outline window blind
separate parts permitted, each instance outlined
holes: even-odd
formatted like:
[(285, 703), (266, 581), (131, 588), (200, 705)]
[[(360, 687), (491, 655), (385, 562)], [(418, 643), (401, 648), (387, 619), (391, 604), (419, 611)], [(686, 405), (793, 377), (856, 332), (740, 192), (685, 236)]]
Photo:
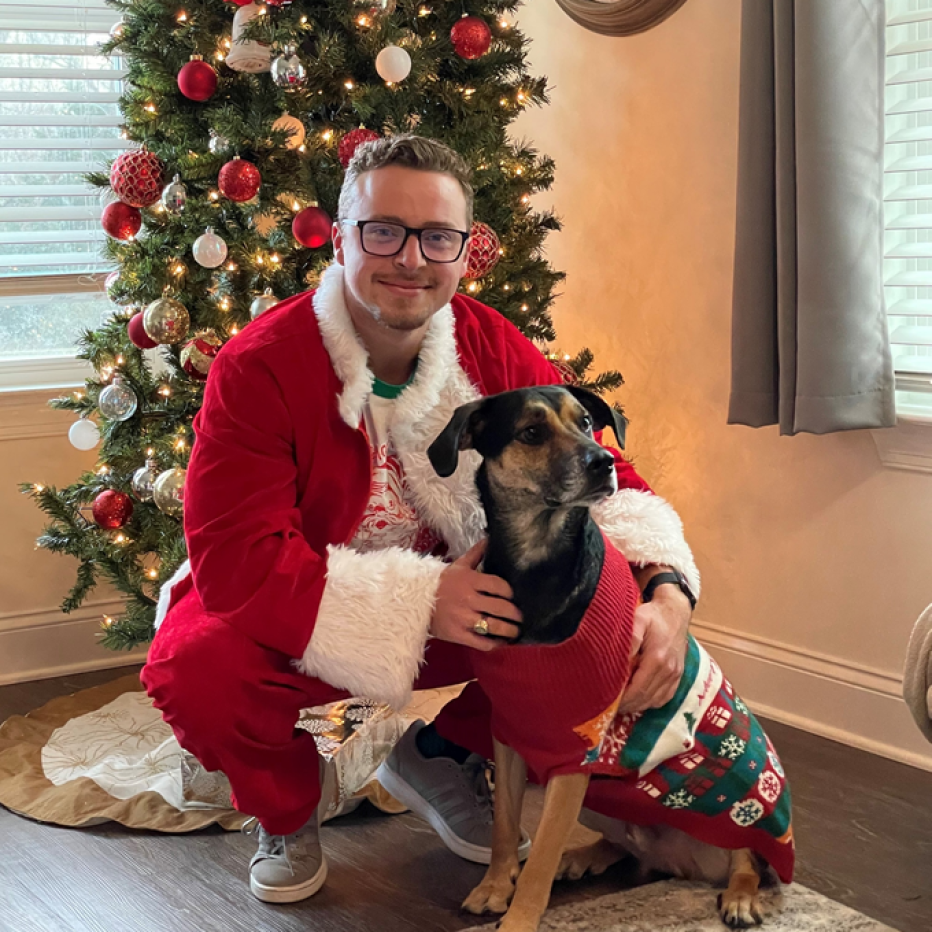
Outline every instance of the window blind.
[(884, 284), (897, 388), (897, 412), (932, 415), (932, 0), (886, 0), (884, 220), (885, 228)]
[(82, 174), (99, 169), (127, 145), (120, 135), (121, 119), (118, 104), (123, 74), (119, 57), (106, 58), (98, 49), (120, 17), (101, 0), (31, 0), (27, 3), (0, 0), (0, 279), (25, 276), (59, 276), (101, 271), (100, 244), (105, 237), (99, 222), (102, 206), (99, 192), (85, 183)]

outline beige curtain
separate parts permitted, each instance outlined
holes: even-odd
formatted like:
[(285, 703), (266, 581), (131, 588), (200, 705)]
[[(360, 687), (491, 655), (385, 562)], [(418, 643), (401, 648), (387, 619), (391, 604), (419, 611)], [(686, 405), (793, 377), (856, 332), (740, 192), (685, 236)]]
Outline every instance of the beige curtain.
[(643, 32), (657, 25), (681, 7), (687, 0), (614, 0), (610, 2), (603, 0), (556, 0), (559, 6), (575, 21), (591, 31), (610, 36), (628, 36)]
[(882, 194), (884, 19), (883, 0), (744, 0), (742, 10), (736, 251), (734, 275), (731, 396), (728, 422), (756, 427), (779, 423), (781, 435), (891, 426), (895, 423), (893, 378), (882, 283)]

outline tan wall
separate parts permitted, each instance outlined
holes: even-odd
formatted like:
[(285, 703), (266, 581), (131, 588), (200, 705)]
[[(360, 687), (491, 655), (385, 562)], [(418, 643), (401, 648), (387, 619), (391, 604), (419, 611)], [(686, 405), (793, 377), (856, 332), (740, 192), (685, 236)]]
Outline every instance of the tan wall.
[(893, 470), (881, 465), (870, 431), (825, 436), (779, 437), (775, 427), (757, 430), (725, 424), (730, 376), (730, 311), (735, 205), (740, 7), (736, 0), (691, 0), (665, 24), (642, 36), (614, 40), (586, 32), (569, 20), (553, 2), (536, 1), (521, 9), (519, 24), (530, 35), (533, 71), (549, 76), (553, 105), (524, 114), (518, 130), (557, 162), (557, 185), (536, 203), (555, 207), (566, 228), (549, 239), (548, 257), (569, 275), (555, 314), (560, 346), (569, 351), (586, 344), (597, 353), (597, 365), (621, 369), (627, 382), (618, 395), (631, 419), (629, 449), (642, 473), (681, 513), (705, 583), (696, 626), (743, 691), (760, 707), (815, 730), (932, 767), (932, 754), (896, 697), (910, 626), (932, 598), (932, 476)]

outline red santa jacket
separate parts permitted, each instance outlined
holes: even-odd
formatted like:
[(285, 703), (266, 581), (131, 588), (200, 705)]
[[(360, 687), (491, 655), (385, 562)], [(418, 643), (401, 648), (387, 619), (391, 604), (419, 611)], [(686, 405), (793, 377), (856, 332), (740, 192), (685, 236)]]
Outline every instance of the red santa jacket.
[[(317, 291), (286, 300), (251, 324), (217, 354), (194, 425), (196, 438), (186, 480), (184, 523), (189, 559), (162, 589), (155, 624), (182, 625), (195, 613), (207, 612), (226, 621), (262, 645), (296, 658), (302, 670), (346, 690), (401, 708), (407, 702), (424, 650), (443, 561), (396, 548), (359, 554), (348, 547), (370, 496), (370, 456), (359, 422), (374, 379), (344, 303), (342, 267), (334, 263), (325, 273)], [(419, 518), (441, 534), (455, 559), (484, 535), (485, 519), (474, 484), (479, 455), (465, 450), (455, 475), (443, 480), (431, 468), (426, 451), (458, 406), (482, 396), (520, 387), (560, 382), (558, 374), (535, 346), (497, 312), (459, 294), (433, 317), (420, 351), (416, 377), (395, 402), (391, 432)], [(686, 574), (696, 592), (700, 581), (677, 514), (616, 454), (619, 490), (602, 508), (598, 523), (631, 562), (671, 564)]]

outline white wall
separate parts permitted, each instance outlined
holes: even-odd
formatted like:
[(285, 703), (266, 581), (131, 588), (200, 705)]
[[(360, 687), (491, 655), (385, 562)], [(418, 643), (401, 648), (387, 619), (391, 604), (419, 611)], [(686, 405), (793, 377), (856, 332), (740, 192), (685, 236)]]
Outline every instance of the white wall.
[(668, 21), (645, 35), (615, 40), (588, 33), (568, 19), (552, 1), (523, 6), (518, 21), (531, 39), (532, 71), (549, 76), (552, 106), (525, 113), (517, 130), (557, 161), (556, 186), (536, 203), (555, 207), (566, 228), (548, 240), (548, 257), (569, 275), (554, 315), (561, 348), (592, 347), (602, 368), (620, 368), (627, 382), (618, 395), (630, 417), (629, 448), (640, 471), (681, 513), (705, 581), (695, 626), (746, 697), (776, 717), (932, 769), (932, 747), (923, 740), (899, 697), (902, 664), (912, 623), (932, 598), (932, 476), (882, 467), (870, 432), (858, 431), (828, 436), (779, 437), (776, 428), (754, 429), (726, 425), (730, 370), (730, 312), (735, 206), (740, 5), (736, 0), (691, 0)]

